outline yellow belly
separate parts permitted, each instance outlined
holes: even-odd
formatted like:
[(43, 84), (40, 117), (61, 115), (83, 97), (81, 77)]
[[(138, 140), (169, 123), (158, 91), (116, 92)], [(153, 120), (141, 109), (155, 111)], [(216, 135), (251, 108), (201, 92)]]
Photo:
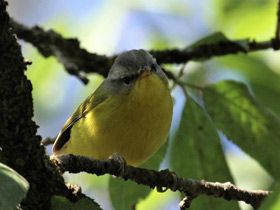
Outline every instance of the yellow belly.
[(61, 152), (64, 154), (69, 153), (77, 155), (83, 155), (99, 159), (105, 159), (116, 152), (125, 158), (128, 164), (133, 165), (138, 165), (144, 162), (155, 153), (166, 140), (169, 132), (173, 110), (173, 104), (169, 89), (156, 75), (153, 74), (137, 81), (133, 89), (128, 95), (111, 96), (87, 114), (86, 117), (80, 120), (72, 127), (70, 139), (63, 148)]

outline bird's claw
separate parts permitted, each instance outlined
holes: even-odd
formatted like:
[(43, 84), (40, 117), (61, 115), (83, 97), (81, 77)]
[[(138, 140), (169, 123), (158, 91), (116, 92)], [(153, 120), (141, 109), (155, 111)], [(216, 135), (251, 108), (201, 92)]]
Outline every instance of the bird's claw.
[(119, 175), (117, 176), (123, 176), (125, 171), (126, 163), (125, 159), (120, 155), (117, 153), (112, 154), (109, 158), (110, 159), (112, 159), (119, 163)]

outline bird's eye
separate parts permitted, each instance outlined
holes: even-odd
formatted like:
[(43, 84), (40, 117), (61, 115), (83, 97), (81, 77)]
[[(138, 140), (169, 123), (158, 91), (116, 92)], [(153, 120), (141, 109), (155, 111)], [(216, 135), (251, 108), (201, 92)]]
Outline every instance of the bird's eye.
[(123, 78), (122, 79), (123, 83), (126, 83), (124, 84), (129, 85), (131, 81), (131, 78), (129, 77), (125, 77)]
[(151, 66), (151, 71), (154, 71), (155, 73), (156, 69), (156, 64), (154, 62)]

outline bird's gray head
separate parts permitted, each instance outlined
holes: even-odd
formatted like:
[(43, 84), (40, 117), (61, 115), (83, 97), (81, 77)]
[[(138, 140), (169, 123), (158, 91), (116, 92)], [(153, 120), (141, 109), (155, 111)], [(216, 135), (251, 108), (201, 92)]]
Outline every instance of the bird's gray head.
[(114, 87), (114, 91), (130, 90), (134, 85), (136, 81), (143, 72), (148, 71), (153, 74), (153, 73), (158, 75), (161, 80), (165, 83), (167, 83), (167, 79), (165, 74), (157, 63), (155, 58), (149, 53), (144, 50), (140, 49), (141, 50), (133, 50), (127, 51), (119, 55), (116, 59), (110, 70), (109, 74), (107, 78), (104, 82), (105, 82), (107, 87)]
[(123, 76), (135, 75), (140, 73), (142, 69), (147, 68), (151, 68), (151, 65), (156, 65), (156, 60), (152, 56), (152, 55), (147, 52), (143, 50), (130, 50), (132, 51), (127, 51), (119, 55), (116, 59), (109, 73), (109, 77), (114, 78), (119, 78)]

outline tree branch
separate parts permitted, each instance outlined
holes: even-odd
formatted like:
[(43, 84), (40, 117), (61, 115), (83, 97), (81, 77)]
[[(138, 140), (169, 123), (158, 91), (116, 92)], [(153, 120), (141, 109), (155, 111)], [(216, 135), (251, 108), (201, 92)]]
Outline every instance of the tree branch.
[(81, 72), (95, 72), (100, 74), (104, 76), (107, 76), (108, 71), (113, 62), (113, 58), (111, 58), (87, 52), (84, 48), (80, 48), (80, 44), (78, 40), (73, 38), (71, 39), (65, 39), (59, 34), (52, 30), (45, 31), (37, 26), (30, 28), (11, 20), (11, 24), (12, 30), (19, 38), (24, 40), (34, 45), (38, 50), (44, 57), (54, 56), (63, 64), (65, 68), (69, 73), (78, 77), (82, 82), (87, 83), (88, 79), (81, 74)]
[[(56, 193), (68, 193), (61, 177), (57, 175), (57, 172), (49, 162), (44, 154), (43, 148), (39, 146), (40, 137), (36, 136), (36, 125), (31, 119), (33, 115), (31, 89), (31, 84), (22, 73), (29, 61), (24, 62), (19, 49), (14, 46), (15, 42), (7, 28), (9, 19), (5, 11), (6, 3), (0, 0), (1, 16), (0, 14), (1, 26), (0, 30), (2, 38), (1, 47), (11, 47), (4, 50), (6, 59), (1, 68), (2, 77), (0, 84), (4, 84), (2, 90), (0, 103), (3, 107), (1, 114), (1, 120), (6, 123), (0, 131), (0, 145), (9, 165), (25, 176), (32, 185), (27, 199), (23, 204), (44, 208), (49, 206), (50, 196)], [(259, 207), (262, 201), (269, 193), (268, 191), (249, 191), (240, 189), (229, 183), (215, 183), (184, 178), (172, 173), (167, 170), (157, 171), (138, 168), (126, 165), (122, 168), (123, 164), (113, 159), (107, 160), (97, 160), (80, 156), (66, 155), (53, 160), (62, 172), (67, 171), (74, 173), (83, 171), (99, 175), (107, 173), (137, 182), (148, 186), (152, 188), (156, 187), (160, 192), (164, 188), (185, 193), (187, 198), (183, 200), (182, 208), (187, 208), (195, 197), (202, 194), (211, 195), (215, 197), (221, 197), (227, 200), (234, 200), (243, 201), (251, 205), (255, 208)], [(116, 56), (104, 56), (91, 53), (81, 47), (78, 39), (67, 39), (52, 30), (46, 31), (37, 26), (30, 28), (14, 21), (10, 22), (13, 31), (19, 38), (32, 43), (44, 57), (55, 56), (64, 66), (69, 73), (78, 77), (82, 82), (87, 83), (88, 79), (82, 74), (93, 72), (106, 76)], [(158, 51), (150, 51), (157, 59), (159, 63), (184, 63), (192, 60), (239, 53), (247, 53), (267, 49), (279, 50), (280, 46), (279, 36), (280, 30), (280, 1), (278, 1), (277, 24), (275, 38), (262, 42), (250, 41), (244, 48), (239, 41), (224, 40), (213, 44), (206, 44), (195, 47), (191, 46), (183, 49), (173, 49)], [(44, 189), (39, 194), (37, 189)], [(190, 85), (199, 89), (200, 87)], [(171, 74), (166, 73), (171, 78)], [(26, 112), (26, 107), (30, 108)], [(44, 180), (43, 184), (39, 180)]]
[(20, 47), (10, 30), (9, 20), (9, 16), (6, 11), (7, 1), (0, 0), (0, 78), (0, 140), (1, 160), (4, 159), (5, 163), (11, 167), (27, 179), (30, 186), (27, 196), (18, 208), (23, 209), (50, 209), (51, 203), (50, 203), (52, 195), (62, 195), (72, 200), (76, 200), (83, 196), (81, 193), (76, 193), (75, 188), (66, 186), (63, 178), (59, 173), (57, 169), (50, 161), (45, 152), (45, 148), (40, 145), (41, 137), (36, 134), (38, 126), (32, 119), (33, 117), (32, 84), (27, 78), (24, 73), (27, 65), (30, 65), (30, 61), (24, 59), (22, 55)]
[(269, 193), (268, 191), (264, 191), (258, 190), (252, 191), (240, 189), (229, 183), (207, 182), (203, 180), (200, 181), (177, 176), (175, 173), (165, 170), (158, 171), (135, 167), (127, 165), (115, 159), (101, 160), (93, 159), (88, 157), (69, 155), (63, 155), (53, 159), (54, 164), (58, 166), (62, 173), (66, 171), (73, 173), (85, 172), (98, 175), (110, 174), (124, 179), (125, 180), (129, 179), (139, 184), (142, 184), (153, 188), (157, 187), (158, 191), (163, 191), (163, 188), (169, 189), (173, 191), (177, 191), (184, 192), (185, 194), (193, 199), (199, 195), (211, 195), (215, 197), (220, 197), (226, 200), (232, 200), (243, 201), (251, 205), (255, 208), (259, 207), (262, 201)]
[(185, 196), (181, 202), (180, 201), (179, 206), (180, 210), (184, 210), (190, 207), (191, 203), (197, 196)]
[(43, 146), (47, 146), (53, 144), (54, 144), (54, 143), (56, 139), (57, 138), (53, 138), (47, 137), (47, 138), (41, 141), (41, 145)]
[[(116, 56), (110, 56), (98, 55), (94, 53), (91, 53), (80, 47), (80, 42), (76, 39), (68, 39), (64, 38), (59, 34), (52, 30), (45, 31), (41, 28), (37, 26), (31, 28), (18, 23), (15, 21), (11, 21), (12, 29), (15, 34), (20, 38), (34, 45), (44, 57), (54, 56), (64, 65), (66, 70), (71, 74), (76, 76), (85, 83), (89, 81), (80, 73), (83, 72), (88, 73), (93, 72), (98, 73), (106, 77), (111, 66)], [(157, 51), (153, 50), (149, 52), (157, 59), (158, 63), (184, 63), (192, 60), (204, 58), (208, 59), (214, 56), (219, 56), (231, 54), (236, 54), (240, 52), (247, 53), (267, 49), (279, 49), (280, 43), (277, 38), (262, 42), (257, 42), (254, 40), (248, 43), (246, 47), (242, 47), (240, 40), (232, 41), (221, 41), (214, 44), (206, 44), (195, 47), (188, 47), (184, 49), (172, 49)]]

